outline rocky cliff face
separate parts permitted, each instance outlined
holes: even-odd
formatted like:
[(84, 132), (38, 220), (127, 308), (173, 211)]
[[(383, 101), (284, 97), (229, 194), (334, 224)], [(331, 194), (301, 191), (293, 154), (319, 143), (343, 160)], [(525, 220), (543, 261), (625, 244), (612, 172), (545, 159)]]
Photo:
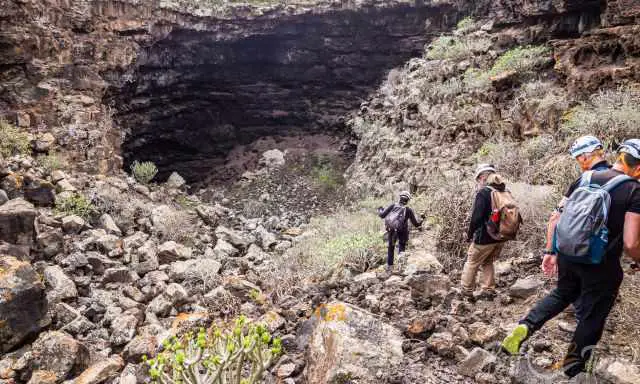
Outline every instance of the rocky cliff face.
[(105, 172), (117, 169), (135, 159), (154, 160), (165, 170), (177, 169), (190, 178), (202, 172), (209, 172), (234, 145), (247, 143), (261, 136), (332, 130), (339, 129), (346, 113), (354, 109), (389, 69), (420, 53), (429, 36), (450, 28), (460, 16), (453, 2), (368, 1), (355, 3), (332, 1), (311, 1), (289, 6), (267, 2), (259, 6), (218, 6), (195, 2), (82, 1), (5, 1), (0, 14), (2, 59), (0, 109), (2, 115), (35, 134), (51, 131), (70, 163), (84, 169)]

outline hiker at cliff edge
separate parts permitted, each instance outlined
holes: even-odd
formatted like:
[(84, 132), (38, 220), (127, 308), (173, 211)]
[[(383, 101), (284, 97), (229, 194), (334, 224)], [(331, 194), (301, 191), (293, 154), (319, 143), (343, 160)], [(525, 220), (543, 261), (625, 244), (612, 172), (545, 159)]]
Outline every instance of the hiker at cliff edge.
[(507, 190), (503, 177), (497, 173), (494, 167), (488, 164), (480, 164), (477, 169), (475, 175), (478, 190), (474, 201), (470, 223), (467, 235), (467, 241), (471, 242), (461, 277), (462, 293), (465, 297), (473, 298), (478, 270), (482, 269), (482, 288), (481, 297), (490, 298), (495, 295), (495, 276), (494, 263), (502, 251), (505, 241), (514, 239), (522, 220), (516, 203), (511, 193)]
[[(599, 139), (590, 135), (579, 137), (572, 144), (569, 151), (570, 156), (576, 160), (582, 172), (593, 171), (601, 171), (610, 169), (611, 165), (607, 161), (605, 157), (604, 146)], [(571, 185), (562, 199), (552, 214), (547, 224), (546, 245), (543, 255), (548, 254), (553, 254), (552, 245), (553, 234), (563, 208), (572, 191), (576, 189), (576, 185)], [(573, 304), (575, 309), (575, 316), (578, 322), (584, 314), (580, 303), (580, 298)]]
[(399, 201), (390, 205), (385, 209), (378, 207), (378, 213), (381, 218), (385, 219), (385, 223), (388, 239), (388, 250), (386, 270), (390, 271), (394, 264), (395, 243), (398, 242), (398, 258), (405, 251), (409, 238), (409, 233), (408, 220), (416, 227), (420, 228), (423, 221), (418, 221), (412, 209), (407, 206), (411, 198), (409, 191), (404, 191), (399, 194)]
[(518, 354), (522, 343), (547, 322), (563, 311), (569, 304), (580, 298), (582, 315), (562, 364), (565, 375), (572, 377), (585, 370), (593, 349), (601, 338), (606, 320), (615, 302), (623, 276), (620, 258), (623, 252), (635, 261), (640, 261), (640, 185), (636, 179), (640, 178), (640, 139), (626, 140), (619, 150), (619, 157), (612, 169), (585, 172), (570, 189), (568, 198), (556, 226), (552, 241), (553, 253), (544, 255), (542, 269), (546, 275), (558, 274), (557, 287), (547, 296), (537, 303), (515, 329), (503, 340), (502, 348), (512, 355)]

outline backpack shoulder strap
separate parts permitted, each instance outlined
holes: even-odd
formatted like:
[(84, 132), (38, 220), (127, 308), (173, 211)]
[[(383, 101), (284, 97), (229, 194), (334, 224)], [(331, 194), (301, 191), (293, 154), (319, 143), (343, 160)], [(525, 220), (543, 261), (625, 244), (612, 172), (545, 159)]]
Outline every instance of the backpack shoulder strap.
[(585, 172), (581, 175), (580, 182), (578, 185), (578, 187), (583, 187), (587, 186), (591, 184), (592, 174), (593, 176), (594, 171), (590, 170)]
[(634, 180), (633, 178), (627, 175), (619, 175), (611, 179), (602, 186), (603, 189), (610, 193), (616, 188), (624, 182)]

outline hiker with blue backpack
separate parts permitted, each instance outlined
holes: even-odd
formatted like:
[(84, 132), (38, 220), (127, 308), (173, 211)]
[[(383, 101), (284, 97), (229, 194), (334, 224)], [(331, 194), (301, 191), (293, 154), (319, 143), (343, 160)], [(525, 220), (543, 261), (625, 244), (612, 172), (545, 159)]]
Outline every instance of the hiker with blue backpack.
[(418, 221), (412, 209), (406, 206), (411, 199), (411, 194), (407, 191), (402, 191), (399, 195), (398, 203), (393, 203), (386, 208), (378, 207), (378, 215), (385, 220), (385, 225), (388, 244), (388, 249), (386, 270), (391, 271), (394, 265), (395, 242), (398, 241), (398, 258), (405, 251), (409, 238), (409, 229), (408, 222), (410, 221), (416, 228), (421, 228), (422, 220)]
[[(572, 144), (569, 151), (570, 156), (577, 162), (580, 168), (581, 172), (594, 171), (601, 171), (610, 169), (611, 165), (606, 160), (603, 143), (597, 138), (591, 135), (587, 135), (578, 138)], [(569, 187), (567, 192), (562, 199), (552, 214), (547, 225), (546, 250), (551, 250), (554, 231), (565, 203), (577, 186), (574, 184)], [(573, 304), (575, 309), (575, 317), (578, 322), (582, 316), (582, 308), (580, 304), (580, 298)]]
[(544, 252), (542, 267), (544, 273), (548, 275), (558, 274), (557, 286), (552, 292), (536, 304), (519, 324), (502, 342), (502, 349), (513, 355), (519, 354), (521, 344), (546, 323), (579, 298), (582, 314), (562, 364), (564, 374), (572, 378), (585, 370), (593, 349), (601, 338), (606, 320), (615, 302), (623, 277), (620, 259), (623, 252), (635, 261), (640, 261), (640, 184), (637, 180), (640, 176), (640, 139), (626, 140), (620, 147), (618, 160), (611, 169), (585, 172), (571, 188), (553, 234), (552, 247)]

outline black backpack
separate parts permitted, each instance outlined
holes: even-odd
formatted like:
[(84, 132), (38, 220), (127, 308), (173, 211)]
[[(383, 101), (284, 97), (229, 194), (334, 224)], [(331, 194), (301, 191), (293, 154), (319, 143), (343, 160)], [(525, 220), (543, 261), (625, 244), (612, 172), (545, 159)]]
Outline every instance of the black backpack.
[(406, 211), (407, 207), (396, 204), (385, 218), (385, 225), (388, 230), (398, 231), (404, 228), (405, 222)]

